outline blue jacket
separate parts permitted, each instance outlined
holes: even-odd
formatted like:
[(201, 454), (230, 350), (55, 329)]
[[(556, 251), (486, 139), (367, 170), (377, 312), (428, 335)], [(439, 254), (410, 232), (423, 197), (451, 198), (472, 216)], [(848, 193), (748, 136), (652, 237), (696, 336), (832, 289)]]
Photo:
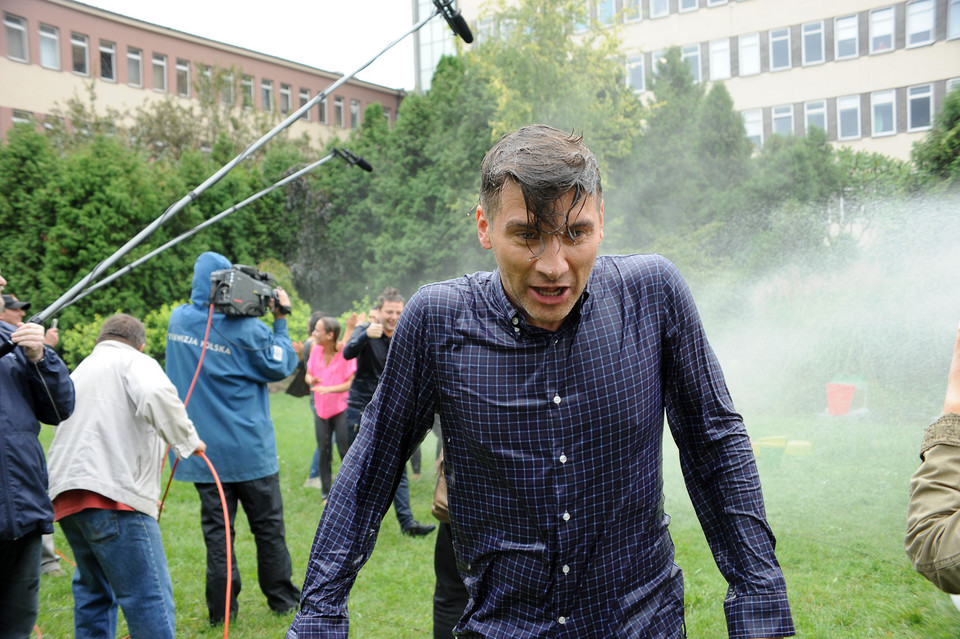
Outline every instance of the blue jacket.
[[(186, 408), (200, 437), (207, 445), (206, 453), (222, 482), (239, 482), (262, 478), (278, 472), (277, 450), (270, 411), (267, 383), (284, 379), (297, 366), (298, 360), (289, 338), (285, 319), (274, 320), (273, 331), (256, 317), (236, 317), (214, 312), (202, 367)], [(232, 267), (231, 263), (222, 255), (208, 251), (199, 257), (195, 265), (191, 303), (179, 306), (172, 311), (168, 328), (166, 354), (166, 372), (185, 401), (199, 361), (209, 310), (210, 275), (213, 271)], [(177, 480), (195, 482), (212, 482), (213, 478), (203, 458), (191, 457), (179, 462), (174, 475)]]
[[(38, 529), (45, 533), (52, 533), (53, 509), (46, 491), (48, 482), (44, 451), (38, 439), (41, 421), (55, 426), (73, 413), (75, 397), (73, 384), (66, 366), (51, 348), (44, 347), (45, 357), (35, 364), (28, 361), (22, 349), (18, 347), (0, 359), (0, 540), (8, 541), (18, 539)], [(8, 338), (17, 327), (0, 320), (0, 334)]]

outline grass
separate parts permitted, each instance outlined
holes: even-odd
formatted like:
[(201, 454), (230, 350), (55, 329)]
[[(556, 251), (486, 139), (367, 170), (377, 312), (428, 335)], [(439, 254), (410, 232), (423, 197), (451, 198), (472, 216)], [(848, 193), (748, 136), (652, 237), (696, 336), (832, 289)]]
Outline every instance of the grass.
[[(771, 418), (744, 416), (753, 439), (775, 436), (811, 442), (810, 455), (789, 455), (783, 447), (759, 448), (758, 463), (770, 522), (778, 539), (778, 555), (786, 577), (798, 636), (827, 639), (944, 639), (957, 637), (960, 615), (948, 597), (912, 571), (903, 550), (908, 481), (917, 463), (917, 452), (925, 422), (886, 423), (872, 415), (833, 417), (815, 415)], [(417, 539), (402, 536), (392, 511), (385, 518), (374, 555), (360, 573), (350, 599), (351, 637), (362, 639), (408, 639), (432, 637), (433, 536)], [(678, 561), (685, 573), (688, 636), (709, 639), (726, 636), (722, 604), (727, 585), (716, 568), (685, 491), (670, 436), (665, 437), (665, 488)], [(314, 446), (312, 421), (306, 400), (275, 393), (271, 398), (279, 451), (288, 545), (293, 559), (294, 583), (301, 584), (321, 507), (319, 490), (302, 488)], [(223, 628), (209, 628), (204, 598), (205, 556), (200, 528), (198, 499), (192, 485), (174, 482), (161, 522), (176, 597), (178, 638), (223, 637)], [(268, 608), (256, 580), (254, 541), (241, 511), (237, 518), (237, 555), (243, 581), (238, 619), (229, 627), (234, 639), (282, 637), (293, 616), (275, 616)], [(39, 625), (44, 637), (72, 637), (72, 600), (69, 578), (43, 577)], [(414, 515), (422, 522), (432, 521), (429, 511), (432, 494), (435, 441), (430, 434), (423, 446), (423, 477), (410, 485)], [(58, 550), (71, 559), (70, 549), (58, 528), (55, 539)], [(42, 439), (47, 445), (52, 437), (52, 429), (45, 427)], [(127, 635), (122, 623), (117, 637)]]

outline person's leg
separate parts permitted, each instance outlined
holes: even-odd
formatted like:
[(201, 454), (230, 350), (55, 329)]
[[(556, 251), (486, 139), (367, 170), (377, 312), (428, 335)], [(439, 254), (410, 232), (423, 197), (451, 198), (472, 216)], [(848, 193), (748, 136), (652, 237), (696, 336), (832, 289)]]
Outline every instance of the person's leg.
[(247, 516), (256, 543), (259, 586), (267, 599), (269, 607), (275, 612), (284, 613), (294, 610), (299, 606), (300, 591), (291, 581), (292, 563), (285, 539), (282, 499), (278, 473), (266, 477), (235, 484), (240, 501)]
[(62, 576), (66, 574), (62, 569), (60, 563), (60, 558), (56, 553), (53, 534), (44, 534), (42, 537), (41, 560), (41, 574), (51, 574), (57, 576)]
[(393, 504), (397, 518), (402, 530), (406, 530), (412, 526), (415, 522), (410, 505), (409, 494), (409, 488), (406, 468), (404, 468), (400, 482), (394, 495)]
[(456, 559), (453, 547), (451, 526), (447, 523), (441, 523), (438, 529), (435, 548), (434, 566), (436, 579), (435, 591), (433, 598), (433, 639), (452, 639), (454, 628), (462, 616), (469, 600), (469, 596), (457, 569)]
[(415, 450), (410, 459), (411, 470), (415, 480), (419, 479), (421, 472), (421, 450), (419, 445)]
[[(304, 487), (310, 487), (319, 488), (319, 453), (318, 449), (314, 449), (310, 468), (308, 473), (308, 477), (304, 484)], [(317, 415), (315, 409), (314, 393), (310, 392), (310, 413), (315, 423), (315, 430)]]
[(20, 639), (30, 637), (38, 616), (40, 581), (41, 532), (37, 530), (16, 540), (10, 541), (0, 541), (0, 606), (0, 636)]
[(341, 462), (346, 455), (349, 448), (349, 440), (346, 411), (332, 417), (331, 419), (337, 447)]
[(331, 483), (332, 431), (332, 426), (330, 420), (315, 416), (315, 433), (317, 445), (319, 464), (319, 474), (321, 486), (322, 499), (326, 499), (329, 495)]
[(72, 584), (74, 600), (74, 638), (79, 639), (103, 639), (115, 637), (118, 614), (118, 603), (92, 545), (99, 542), (105, 543), (118, 538), (120, 533), (115, 521), (107, 517), (99, 521), (87, 515), (92, 512), (112, 512), (88, 509), (59, 520), (61, 528), (72, 550), (76, 564)]
[[(195, 486), (200, 497), (201, 507), (201, 523), (207, 555), (206, 578), (206, 601), (211, 625), (224, 622), (227, 578), (226, 530), (219, 493), (214, 483), (196, 483)], [(235, 538), (234, 524), (237, 508), (236, 483), (224, 483), (223, 488), (227, 503), (231, 537), (231, 593), (230, 614), (232, 620), (238, 613), (238, 604), (237, 599), (242, 585), (233, 545)]]
[(357, 437), (363, 410), (348, 406), (346, 410), (347, 431), (348, 435), (347, 442), (347, 449), (351, 446)]

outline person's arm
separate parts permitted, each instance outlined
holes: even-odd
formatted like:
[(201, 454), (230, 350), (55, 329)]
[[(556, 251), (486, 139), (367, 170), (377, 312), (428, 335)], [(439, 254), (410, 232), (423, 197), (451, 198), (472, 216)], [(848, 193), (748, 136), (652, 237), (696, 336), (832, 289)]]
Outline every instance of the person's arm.
[(287, 634), (287, 638), (308, 639), (330, 638), (346, 639), (348, 635), (347, 599), (358, 572), (373, 551), (380, 524), (391, 503), (406, 462), (432, 425), (435, 401), (435, 389), (428, 363), (424, 309), (414, 297), (405, 309), (392, 340), (390, 351), (377, 393), (365, 410), (359, 434), (342, 464), (320, 521), (307, 568), (301, 606)]
[(125, 383), (129, 396), (135, 407), (136, 414), (154, 427), (158, 434), (175, 452), (182, 459), (205, 450), (206, 446), (200, 439), (174, 386), (158, 363), (148, 356), (143, 355), (132, 362), (125, 376)]
[(355, 359), (360, 353), (368, 340), (367, 333), (368, 324), (361, 324), (356, 327), (351, 336), (343, 348), (343, 355), (344, 359)]
[(56, 425), (70, 416), (74, 410), (75, 402), (74, 386), (66, 366), (53, 349), (44, 344), (44, 329), (37, 324), (21, 322), (10, 337), (11, 341), (19, 347), (14, 350), (13, 356), (17, 358), (24, 373), (32, 399), (33, 409), (38, 420), (47, 424)]
[(678, 446), (685, 483), (718, 567), (730, 586), (724, 605), (730, 637), (784, 637), (795, 635), (783, 574), (775, 556), (775, 538), (767, 521), (752, 447), (741, 417), (735, 410), (715, 355), (707, 340), (690, 291), (673, 265), (665, 261), (661, 277), (664, 313), (663, 372), (666, 408), (671, 431)]
[(942, 590), (949, 593), (960, 594), (960, 327), (958, 327), (948, 379), (943, 416), (927, 428), (920, 451), (921, 463), (911, 479), (907, 518), (906, 552), (916, 570)]
[(355, 375), (350, 375), (350, 377), (343, 383), (331, 386), (323, 386), (317, 385), (311, 387), (311, 390), (320, 394), (330, 394), (334, 393), (345, 392), (349, 390)]

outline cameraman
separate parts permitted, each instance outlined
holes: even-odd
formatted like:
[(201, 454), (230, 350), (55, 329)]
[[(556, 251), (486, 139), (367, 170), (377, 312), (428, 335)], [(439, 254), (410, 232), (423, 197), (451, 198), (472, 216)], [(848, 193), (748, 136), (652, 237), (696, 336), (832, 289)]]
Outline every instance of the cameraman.
[[(273, 331), (256, 317), (213, 313), (204, 359), (186, 409), (202, 440), (208, 445), (207, 453), (222, 483), (230, 519), (231, 537), (238, 501), (243, 507), (256, 541), (259, 584), (271, 609), (280, 615), (296, 610), (301, 592), (291, 581), (291, 560), (286, 544), (276, 445), (266, 384), (287, 378), (299, 361), (289, 338), (283, 309), (274, 307)], [(184, 401), (198, 368), (210, 308), (211, 272), (232, 268), (230, 261), (219, 253), (207, 252), (198, 257), (195, 265), (190, 303), (173, 309), (167, 330), (166, 371)], [(206, 600), (211, 625), (224, 622), (227, 570), (225, 527), (219, 493), (204, 460), (189, 458), (179, 463), (174, 478), (195, 483), (201, 502), (201, 524), (207, 551)], [(237, 615), (241, 580), (235, 557), (232, 564), (231, 619)], [(279, 287), (276, 294), (281, 307), (289, 307), (289, 296)]]

